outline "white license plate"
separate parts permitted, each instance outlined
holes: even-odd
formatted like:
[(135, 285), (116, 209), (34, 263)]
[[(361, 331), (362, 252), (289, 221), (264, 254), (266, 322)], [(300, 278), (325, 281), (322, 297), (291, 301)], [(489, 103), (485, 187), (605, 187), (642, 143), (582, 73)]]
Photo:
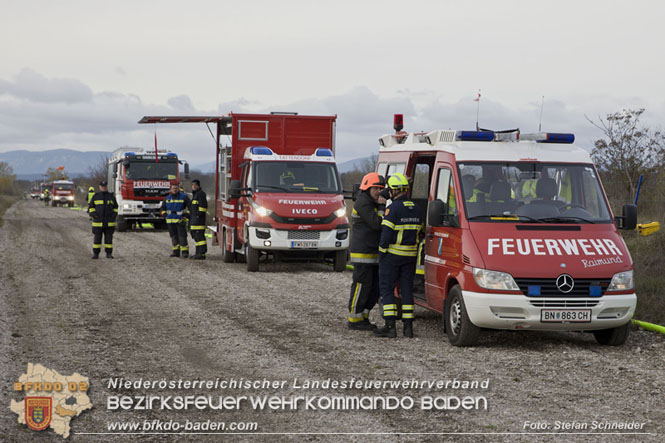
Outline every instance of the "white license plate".
[(292, 241), (291, 244), (291, 248), (317, 248), (318, 246), (318, 242), (314, 241)]
[(546, 323), (587, 323), (591, 322), (591, 310), (589, 309), (573, 310), (565, 309), (541, 309), (541, 322)]

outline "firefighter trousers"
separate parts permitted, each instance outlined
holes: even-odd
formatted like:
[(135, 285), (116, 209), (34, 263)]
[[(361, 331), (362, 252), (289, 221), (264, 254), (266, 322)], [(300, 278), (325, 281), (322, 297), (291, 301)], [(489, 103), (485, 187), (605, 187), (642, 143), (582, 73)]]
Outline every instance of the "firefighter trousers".
[(379, 285), (384, 319), (397, 319), (398, 315), (397, 302), (395, 295), (396, 284), (399, 283), (400, 293), (402, 305), (402, 320), (407, 321), (412, 321), (414, 317), (413, 282), (414, 281), (416, 266), (416, 257), (401, 257), (386, 252), (380, 259), (379, 270)]
[(181, 251), (182, 252), (189, 252), (186, 227), (186, 225), (179, 223), (167, 223), (167, 226), (172, 243), (173, 247), (173, 252), (179, 255)]
[(191, 229), (191, 234), (196, 246), (195, 253), (196, 255), (205, 256), (207, 249), (207, 244), (205, 236), (205, 229)]
[(93, 244), (93, 254), (97, 256), (100, 252), (102, 247), (102, 235), (104, 238), (104, 243), (103, 243), (106, 253), (112, 253), (113, 249), (113, 235), (115, 228), (113, 227), (93, 227), (92, 231), (94, 235)]
[(353, 282), (351, 288), (349, 303), (348, 305), (349, 313), (348, 322), (353, 323), (361, 322), (368, 318), (370, 310), (375, 306), (379, 298), (379, 273), (377, 264), (359, 263), (353, 263)]

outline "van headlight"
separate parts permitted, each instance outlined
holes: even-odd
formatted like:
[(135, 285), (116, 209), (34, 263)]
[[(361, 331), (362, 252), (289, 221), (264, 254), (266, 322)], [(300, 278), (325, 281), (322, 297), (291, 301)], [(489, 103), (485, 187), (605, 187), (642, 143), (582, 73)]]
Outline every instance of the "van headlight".
[(473, 268), (474, 279), (479, 286), (486, 289), (496, 290), (519, 291), (520, 289), (510, 274), (502, 272), (477, 268)]
[(346, 208), (342, 207), (342, 208), (337, 209), (334, 213), (337, 217), (342, 217), (346, 215)]
[(634, 289), (633, 270), (618, 273), (613, 276), (610, 284), (607, 289), (607, 291), (623, 291), (630, 290)]

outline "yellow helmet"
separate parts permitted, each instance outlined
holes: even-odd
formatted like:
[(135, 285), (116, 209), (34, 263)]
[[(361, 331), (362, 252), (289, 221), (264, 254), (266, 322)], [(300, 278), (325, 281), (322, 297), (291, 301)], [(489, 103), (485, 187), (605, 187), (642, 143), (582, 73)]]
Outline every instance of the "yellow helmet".
[(395, 173), (389, 177), (387, 182), (390, 189), (400, 189), (409, 187), (409, 183), (407, 178), (403, 174), (399, 173)]

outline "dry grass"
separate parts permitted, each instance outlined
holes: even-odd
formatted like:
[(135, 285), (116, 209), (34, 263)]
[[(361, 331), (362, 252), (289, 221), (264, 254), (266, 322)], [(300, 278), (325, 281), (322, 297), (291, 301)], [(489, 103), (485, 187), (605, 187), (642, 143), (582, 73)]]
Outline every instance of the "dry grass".
[(635, 318), (640, 320), (658, 324), (665, 325), (665, 232), (665, 218), (662, 212), (656, 215), (650, 214), (646, 212), (640, 213), (639, 220), (642, 223), (657, 221), (661, 223), (661, 230), (649, 236), (642, 236), (634, 232), (621, 231), (634, 262), (634, 272), (638, 302)]
[(0, 227), (2, 226), (3, 222), (2, 218), (6, 210), (19, 199), (19, 197), (10, 195), (0, 195)]

